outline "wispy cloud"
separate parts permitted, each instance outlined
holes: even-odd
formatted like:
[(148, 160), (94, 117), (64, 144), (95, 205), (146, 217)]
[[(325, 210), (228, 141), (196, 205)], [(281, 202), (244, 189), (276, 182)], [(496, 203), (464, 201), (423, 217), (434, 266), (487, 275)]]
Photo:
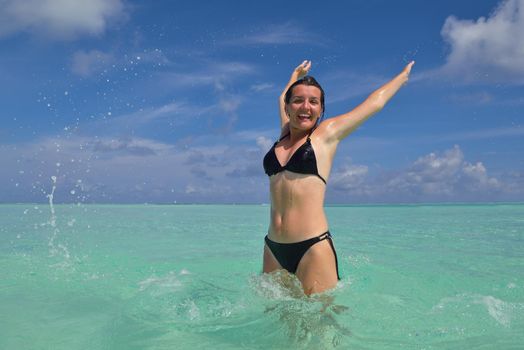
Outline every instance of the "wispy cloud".
[(499, 138), (516, 137), (520, 137), (524, 136), (524, 127), (506, 127), (504, 128), (482, 129), (451, 133), (444, 135), (435, 135), (434, 138), (443, 141), (458, 141), (473, 140), (492, 139)]
[(318, 46), (326, 46), (330, 41), (304, 27), (296, 21), (289, 21), (282, 24), (276, 24), (267, 26), (262, 29), (257, 29), (256, 33), (250, 34), (224, 41), (223, 45), (232, 45), (236, 46), (241, 45), (284, 45), (306, 43), (309, 45)]
[(448, 97), (450, 101), (460, 104), (473, 105), (479, 105), (487, 104), (491, 103), (494, 99), (494, 95), (490, 93), (485, 91), (479, 92), (473, 92), (461, 94), (453, 94)]
[(123, 135), (127, 134), (140, 135), (142, 129), (146, 128), (154, 124), (161, 125), (165, 128), (174, 129), (211, 112), (218, 107), (214, 105), (203, 107), (180, 102), (173, 102), (163, 105), (143, 108), (132, 113), (117, 115), (104, 115), (93, 120), (89, 120), (76, 126), (69, 128), (83, 135)]
[(215, 107), (215, 111), (227, 117), (225, 124), (216, 129), (222, 132), (230, 132), (238, 119), (237, 112), (243, 101), (244, 96), (240, 94), (232, 92), (231, 84), (256, 72), (256, 67), (249, 63), (232, 61), (230, 62), (210, 62), (206, 60), (198, 63), (197, 67), (189, 70), (183, 70), (178, 68), (165, 73), (158, 74), (157, 82), (160, 80), (162, 85), (173, 89), (203, 89), (215, 95), (217, 102), (207, 107), (208, 111)]
[(200, 62), (194, 62), (192, 69), (185, 69), (179, 68), (158, 74), (157, 76), (164, 84), (173, 88), (192, 88), (204, 86), (211, 86), (219, 90), (224, 90), (224, 85), (239, 78), (253, 74), (256, 70), (254, 65), (243, 62), (216, 62), (202, 61)]
[(27, 32), (37, 35), (43, 35), (51, 39), (66, 40), (72, 39), (82, 35), (99, 35), (103, 33), (111, 22), (127, 17), (125, 7), (121, 0), (92, 0), (88, 1), (76, 0), (3, 0), (0, 11), (0, 37), (11, 35), (18, 32)]
[(263, 91), (272, 90), (276, 87), (275, 86), (273, 83), (262, 83), (258, 84), (254, 84), (250, 86), (250, 90), (257, 92)]
[[(429, 136), (423, 134), (414, 136), (410, 136), (409, 140), (407, 141), (404, 136), (397, 138), (393, 136), (385, 138), (370, 138), (354, 137), (355, 143), (352, 147), (353, 150), (358, 149), (364, 151), (373, 147), (377, 147), (381, 148), (394, 145), (396, 143), (400, 143), (413, 142), (413, 144), (423, 144), (437, 142), (443, 142), (460, 143), (465, 141), (478, 140), (483, 140), (503, 138), (507, 139), (513, 137), (517, 138), (524, 136), (524, 127), (521, 125), (516, 125), (512, 127), (504, 127), (484, 129), (470, 129), (458, 131), (457, 130), (444, 133), (432, 133), (430, 138)], [(341, 146), (343, 150), (346, 146), (341, 145)]]
[(352, 71), (340, 70), (335, 72), (327, 74), (323, 79), (322, 85), (329, 86), (330, 91), (326, 96), (327, 104), (344, 101), (361, 96), (365, 97), (390, 79), (385, 77), (371, 74), (364, 74)]

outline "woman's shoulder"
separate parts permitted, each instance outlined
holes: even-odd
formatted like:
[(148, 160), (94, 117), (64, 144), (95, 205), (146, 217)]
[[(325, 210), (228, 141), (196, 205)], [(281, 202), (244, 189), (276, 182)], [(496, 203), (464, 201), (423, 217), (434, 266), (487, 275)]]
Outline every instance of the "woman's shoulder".
[(334, 124), (334, 118), (329, 118), (322, 121), (312, 132), (310, 137), (318, 143), (328, 144), (336, 146), (339, 140), (335, 138), (336, 132), (336, 127)]
[(311, 133), (311, 136), (320, 137), (325, 137), (331, 127), (332, 121), (331, 119), (325, 119), (315, 127)]

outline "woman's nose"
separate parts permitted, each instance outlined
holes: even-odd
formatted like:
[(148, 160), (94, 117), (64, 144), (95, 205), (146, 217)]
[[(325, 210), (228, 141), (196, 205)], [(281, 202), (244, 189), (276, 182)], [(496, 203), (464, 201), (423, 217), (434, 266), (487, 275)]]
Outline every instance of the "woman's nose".
[(310, 106), (311, 108), (311, 103), (310, 105), (309, 101), (305, 100), (302, 105), (303, 108), (307, 110), (309, 110)]

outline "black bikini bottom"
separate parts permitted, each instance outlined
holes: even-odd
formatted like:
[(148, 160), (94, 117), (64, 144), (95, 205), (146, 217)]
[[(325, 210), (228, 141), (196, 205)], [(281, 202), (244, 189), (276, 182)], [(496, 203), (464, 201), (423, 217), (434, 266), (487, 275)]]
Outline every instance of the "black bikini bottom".
[(289, 272), (292, 273), (296, 273), (299, 263), (304, 255), (310, 247), (319, 242), (327, 239), (333, 251), (335, 258), (337, 273), (337, 278), (340, 280), (337, 255), (333, 243), (332, 238), (329, 231), (328, 231), (316, 237), (302, 241), (293, 243), (280, 243), (270, 240), (266, 234), (265, 242), (272, 253), (281, 266)]

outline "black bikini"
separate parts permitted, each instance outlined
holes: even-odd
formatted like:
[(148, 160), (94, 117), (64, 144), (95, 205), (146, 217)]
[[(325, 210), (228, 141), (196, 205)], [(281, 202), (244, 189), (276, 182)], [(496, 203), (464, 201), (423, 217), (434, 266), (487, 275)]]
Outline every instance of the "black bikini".
[(282, 166), (276, 156), (275, 148), (278, 143), (289, 135), (289, 133), (278, 140), (264, 157), (263, 164), (265, 172), (269, 177), (285, 170), (295, 173), (317, 175), (325, 184), (326, 181), (318, 172), (315, 153), (311, 143), (310, 135), (308, 135), (306, 142), (297, 149), (291, 157), (285, 166)]
[[(310, 133), (307, 138), (306, 142), (297, 149), (291, 157), (285, 166), (282, 166), (276, 156), (275, 149), (277, 144), (290, 134), (285, 135), (276, 142), (264, 157), (263, 164), (265, 172), (269, 177), (286, 170), (294, 173), (316, 175), (326, 184), (326, 181), (318, 172), (315, 152), (311, 144)], [(338, 268), (338, 261), (335, 249), (332, 240), (330, 232), (328, 231), (318, 236), (300, 242), (288, 243), (280, 243), (272, 241), (266, 235), (265, 242), (273, 255), (282, 267), (291, 273), (295, 273), (302, 258), (311, 246), (317, 243), (327, 239), (333, 251), (335, 258), (337, 274), (337, 278), (340, 280)]]
[(280, 243), (270, 240), (266, 234), (265, 242), (282, 268), (286, 269), (289, 273), (295, 273), (302, 258), (311, 246), (317, 243), (327, 239), (332, 249), (335, 258), (337, 277), (340, 280), (337, 255), (332, 240), (329, 230), (319, 236), (299, 242), (289, 243)]

